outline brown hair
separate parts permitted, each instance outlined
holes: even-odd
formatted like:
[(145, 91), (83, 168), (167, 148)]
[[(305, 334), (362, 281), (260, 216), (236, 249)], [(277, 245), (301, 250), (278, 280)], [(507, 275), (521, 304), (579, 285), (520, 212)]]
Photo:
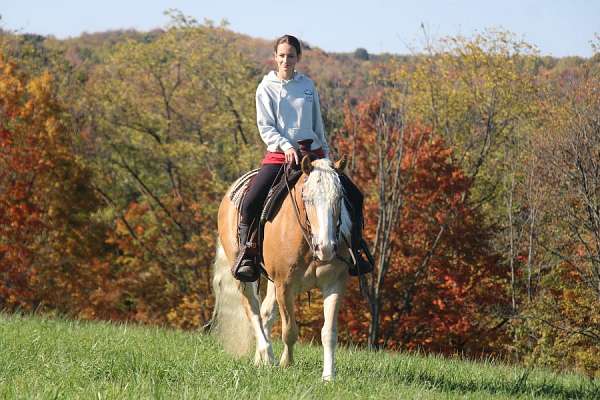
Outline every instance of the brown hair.
[(300, 56), (302, 52), (300, 41), (295, 37), (291, 35), (286, 34), (278, 38), (275, 42), (274, 47), (274, 51), (277, 52), (277, 49), (280, 44), (285, 43), (286, 43), (292, 46), (296, 49), (297, 55)]

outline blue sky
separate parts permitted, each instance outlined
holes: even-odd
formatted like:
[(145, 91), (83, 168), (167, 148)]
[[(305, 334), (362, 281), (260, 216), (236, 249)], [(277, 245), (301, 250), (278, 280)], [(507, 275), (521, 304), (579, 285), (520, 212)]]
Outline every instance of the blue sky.
[(47, 35), (51, 34), (61, 38), (78, 35), (82, 32), (92, 32), (123, 28), (145, 30), (165, 26), (169, 19), (162, 14), (166, 9), (175, 8), (201, 21), (206, 18), (217, 21), (228, 19), (231, 30), (271, 40), (285, 33), (295, 34), (312, 45), (328, 51), (351, 51), (362, 46), (372, 53), (409, 53), (411, 48), (417, 50), (424, 37), (420, 27), (422, 22), (431, 37), (462, 34), (467, 36), (490, 27), (507, 29), (539, 48), (542, 54), (558, 56), (578, 55), (588, 57), (592, 55), (590, 43), (600, 31), (600, 0), (498, 0), (494, 1), (372, 0), (367, 1), (347, 0), (305, 0), (299, 1), (233, 0), (103, 0), (99, 1), (71, 0), (0, 0), (0, 28)]

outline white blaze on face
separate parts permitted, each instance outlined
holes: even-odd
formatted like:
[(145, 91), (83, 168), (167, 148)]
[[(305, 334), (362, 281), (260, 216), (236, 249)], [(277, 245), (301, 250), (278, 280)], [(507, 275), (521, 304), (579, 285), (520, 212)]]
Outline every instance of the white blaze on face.
[(318, 232), (315, 249), (317, 257), (322, 261), (329, 261), (334, 258), (337, 248), (336, 225), (336, 221), (334, 221), (332, 213), (323, 207), (319, 207), (317, 210), (317, 218), (319, 222)]
[(321, 261), (326, 262), (331, 261), (335, 256), (337, 250), (338, 242), (337, 232), (338, 228), (338, 222), (340, 217), (341, 197), (342, 192), (339, 178), (328, 159), (321, 159), (313, 162), (313, 169), (308, 178), (303, 191), (303, 195), (312, 232), (314, 249), (316, 257)]

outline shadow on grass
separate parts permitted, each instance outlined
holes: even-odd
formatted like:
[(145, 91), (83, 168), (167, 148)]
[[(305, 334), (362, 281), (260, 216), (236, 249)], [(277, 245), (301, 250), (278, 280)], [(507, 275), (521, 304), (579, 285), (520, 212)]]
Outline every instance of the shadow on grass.
[(525, 370), (518, 376), (513, 379), (486, 377), (454, 379), (447, 374), (438, 374), (428, 371), (411, 369), (404, 366), (391, 366), (376, 372), (377, 376), (407, 384), (424, 386), (439, 391), (463, 394), (484, 391), (491, 394), (506, 395), (530, 395), (566, 399), (600, 399), (600, 381), (594, 380), (589, 380), (570, 386), (566, 386), (561, 382), (553, 381), (549, 378), (545, 378), (541, 381), (529, 381), (530, 370)]

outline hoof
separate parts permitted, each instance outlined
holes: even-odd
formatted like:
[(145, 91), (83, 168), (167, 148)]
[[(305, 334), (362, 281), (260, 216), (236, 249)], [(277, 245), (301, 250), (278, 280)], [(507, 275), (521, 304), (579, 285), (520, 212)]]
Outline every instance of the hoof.
[(286, 368), (291, 366), (292, 364), (292, 359), (288, 357), (286, 353), (284, 353), (281, 358), (280, 361), (279, 366), (283, 368)]
[(254, 359), (254, 364), (256, 367), (265, 366), (271, 366), (275, 365), (275, 360), (272, 349), (273, 348), (269, 347), (264, 349), (256, 351)]

